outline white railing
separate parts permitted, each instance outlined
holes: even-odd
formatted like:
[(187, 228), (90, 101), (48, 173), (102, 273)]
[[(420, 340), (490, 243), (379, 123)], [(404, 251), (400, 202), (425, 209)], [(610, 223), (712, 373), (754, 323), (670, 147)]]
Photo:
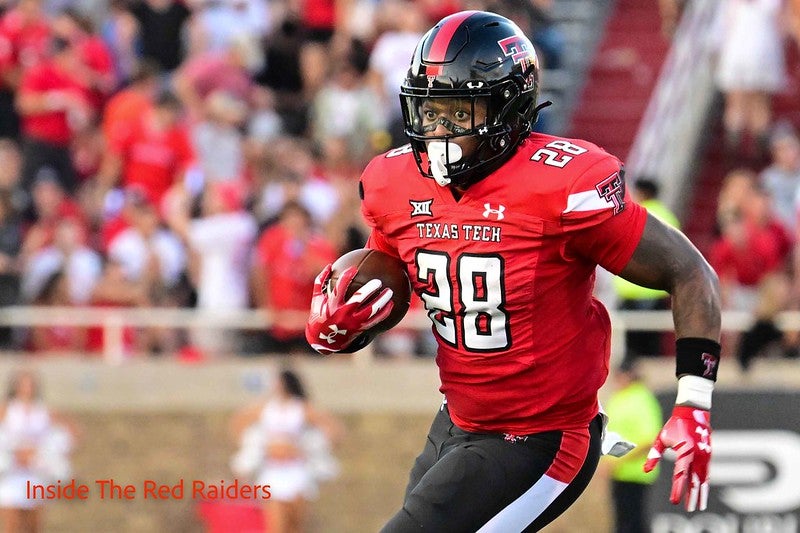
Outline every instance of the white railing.
[[(161, 327), (187, 329), (265, 329), (272, 319), (269, 312), (257, 310), (222, 312), (199, 311), (192, 309), (142, 308), (90, 308), (13, 306), (0, 309), (0, 326), (24, 327), (43, 326), (102, 327), (104, 335), (103, 356), (108, 363), (119, 363), (125, 360), (124, 337), (126, 328)], [(611, 313), (614, 336), (613, 350), (616, 355), (624, 353), (624, 331), (673, 331), (673, 321), (671, 311), (616, 311)], [(750, 327), (754, 319), (748, 312), (723, 312), (722, 325), (724, 331), (743, 331)], [(430, 321), (424, 311), (412, 311), (404, 318), (400, 326), (421, 330), (430, 329)], [(780, 314), (777, 320), (778, 327), (785, 331), (800, 331), (800, 312), (793, 311)], [(372, 346), (354, 355), (355, 362), (359, 364), (369, 364), (373, 357)]]
[(632, 148), (626, 160), (626, 167), (630, 177), (646, 175), (653, 177), (661, 184), (661, 199), (680, 216), (683, 208), (682, 197), (685, 193), (685, 184), (698, 149), (716, 91), (713, 76), (714, 69), (712, 31), (715, 24), (719, 0), (694, 0), (686, 3), (685, 11), (673, 37), (672, 44), (644, 115), (642, 119)]

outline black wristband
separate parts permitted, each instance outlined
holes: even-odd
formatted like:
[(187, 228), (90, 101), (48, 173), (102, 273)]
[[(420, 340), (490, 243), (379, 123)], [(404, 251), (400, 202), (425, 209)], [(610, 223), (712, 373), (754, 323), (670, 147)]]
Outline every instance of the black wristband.
[(689, 375), (693, 375), (716, 381), (721, 351), (720, 344), (712, 340), (704, 338), (681, 338), (676, 340), (676, 376)]

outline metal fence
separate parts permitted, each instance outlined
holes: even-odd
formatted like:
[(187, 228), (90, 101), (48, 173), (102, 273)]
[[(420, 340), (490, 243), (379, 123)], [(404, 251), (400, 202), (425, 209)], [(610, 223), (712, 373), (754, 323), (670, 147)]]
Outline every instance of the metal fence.
[[(0, 309), (0, 326), (21, 327), (42, 326), (85, 327), (102, 327), (104, 343), (101, 354), (108, 363), (121, 363), (126, 357), (124, 347), (125, 329), (132, 328), (161, 327), (186, 329), (255, 330), (267, 328), (271, 320), (271, 313), (261, 310), (223, 311), (213, 312), (190, 309), (142, 308), (93, 308), (13, 306)], [(614, 332), (612, 347), (614, 356), (625, 352), (624, 340), (626, 331), (673, 331), (672, 315), (670, 311), (613, 311), (611, 317)], [(729, 311), (723, 313), (722, 324), (724, 331), (745, 331), (753, 323), (754, 317), (750, 313)], [(430, 321), (424, 311), (413, 311), (406, 316), (399, 326), (420, 330), (430, 329)], [(778, 327), (785, 331), (800, 331), (800, 311), (788, 311), (780, 314), (776, 320)], [(369, 346), (353, 356), (358, 364), (368, 364), (374, 357), (373, 349)]]

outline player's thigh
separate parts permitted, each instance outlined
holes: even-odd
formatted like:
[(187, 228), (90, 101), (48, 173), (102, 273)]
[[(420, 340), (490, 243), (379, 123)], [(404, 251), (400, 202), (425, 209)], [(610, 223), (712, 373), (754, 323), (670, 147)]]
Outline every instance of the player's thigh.
[(560, 445), (557, 433), (551, 441), (544, 437), (535, 447), (527, 444), (507, 442), (499, 438), (482, 438), (461, 443), (448, 451), (427, 472), (407, 496), (404, 509), (414, 521), (428, 530), (446, 532), (465, 532), (476, 531), (532, 487), (545, 473), (552, 463)]
[(420, 454), (416, 459), (409, 476), (409, 482), (406, 489), (406, 498), (417, 485), (430, 468), (436, 463), (441, 449), (445, 442), (450, 436), (450, 429), (454, 426), (446, 409), (440, 409), (433, 421), (428, 433), (423, 451)]

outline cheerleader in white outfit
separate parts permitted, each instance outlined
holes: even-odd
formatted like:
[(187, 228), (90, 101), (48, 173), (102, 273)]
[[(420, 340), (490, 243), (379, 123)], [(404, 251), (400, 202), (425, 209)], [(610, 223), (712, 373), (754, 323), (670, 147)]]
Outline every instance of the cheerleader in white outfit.
[(788, 18), (788, 3), (783, 0), (724, 0), (720, 3), (719, 21), (717, 27), (719, 50), (716, 81), (725, 98), (724, 124), (726, 137), (726, 149), (736, 153), (745, 133), (751, 134), (756, 141), (760, 157), (767, 148), (768, 131), (772, 122), (771, 95), (785, 89), (786, 79), (786, 66), (784, 54), (784, 41), (787, 36), (787, 31), (782, 22)]
[(329, 416), (315, 409), (309, 402), (304, 388), (298, 376), (290, 370), (284, 370), (275, 384), (274, 391), (267, 400), (239, 414), (236, 421), (239, 428), (247, 427), (242, 435), (240, 450), (233, 459), (232, 468), (238, 475), (250, 475), (257, 484), (270, 486), (271, 498), (266, 501), (265, 510), (269, 531), (279, 533), (298, 533), (306, 530), (307, 502), (318, 495), (318, 481), (334, 478), (338, 471), (338, 465), (330, 452), (330, 443), (337, 439), (341, 431), (339, 424)]
[(42, 526), (41, 508), (43, 502), (30, 497), (27, 489), (28, 483), (41, 485), (54, 482), (69, 475), (68, 453), (72, 445), (72, 435), (62, 426), (54, 421), (52, 414), (40, 399), (36, 378), (29, 372), (21, 372), (12, 378), (6, 402), (0, 408), (0, 509), (2, 513), (3, 531), (8, 533), (40, 531)]

